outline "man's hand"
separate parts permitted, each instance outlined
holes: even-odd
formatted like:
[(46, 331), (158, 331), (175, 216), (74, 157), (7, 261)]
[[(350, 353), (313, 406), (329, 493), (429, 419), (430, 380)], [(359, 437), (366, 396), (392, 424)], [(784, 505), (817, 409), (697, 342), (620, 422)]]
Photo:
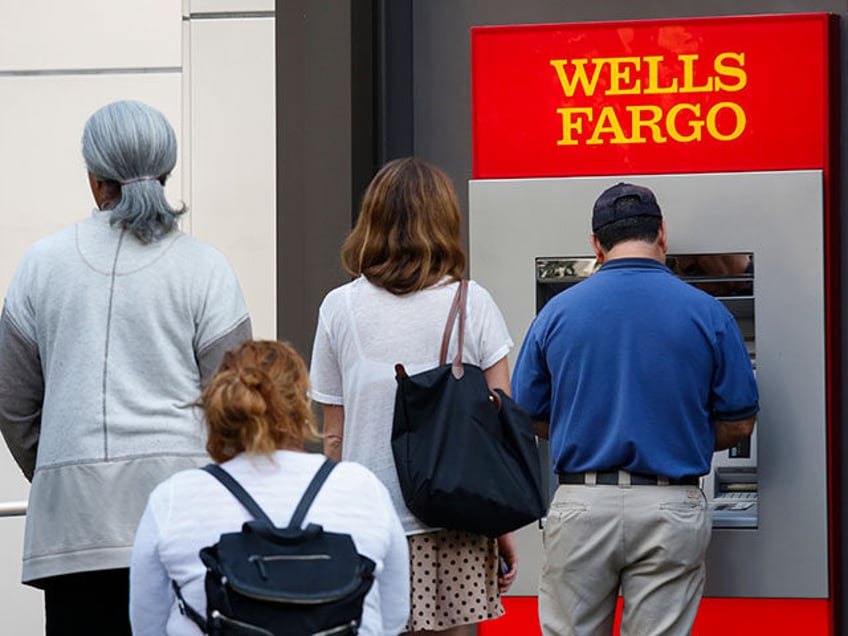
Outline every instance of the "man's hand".
[(752, 434), (756, 420), (756, 416), (741, 420), (726, 421), (718, 419), (715, 423), (716, 438), (714, 450), (718, 451), (730, 448), (734, 446), (739, 442)]

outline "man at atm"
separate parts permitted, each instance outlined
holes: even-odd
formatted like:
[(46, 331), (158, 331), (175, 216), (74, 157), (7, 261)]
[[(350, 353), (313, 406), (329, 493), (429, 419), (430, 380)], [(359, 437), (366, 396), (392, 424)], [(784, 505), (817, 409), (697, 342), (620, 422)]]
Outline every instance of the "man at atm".
[(611, 634), (619, 588), (623, 597), (622, 633), (680, 635), (691, 631), (704, 586), (706, 552), (712, 527), (699, 477), (709, 472), (713, 451), (731, 447), (752, 433), (759, 406), (757, 387), (746, 347), (733, 316), (719, 301), (677, 278), (665, 265), (667, 237), (661, 211), (653, 192), (639, 185), (620, 183), (604, 191), (593, 205), (591, 245), (602, 267), (588, 279), (560, 293), (547, 303), (531, 325), (518, 357), (512, 384), (514, 397), (537, 421), (537, 433), (550, 439), (552, 458), (559, 482), (544, 528), (545, 559), (539, 583), (539, 612), (543, 633), (558, 636)]

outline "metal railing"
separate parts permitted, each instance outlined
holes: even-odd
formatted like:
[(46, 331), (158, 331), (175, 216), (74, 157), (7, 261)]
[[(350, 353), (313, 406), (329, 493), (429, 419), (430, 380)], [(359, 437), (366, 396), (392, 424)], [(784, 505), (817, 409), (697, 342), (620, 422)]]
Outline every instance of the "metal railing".
[(27, 501), (12, 501), (0, 503), (0, 517), (25, 516), (27, 511)]

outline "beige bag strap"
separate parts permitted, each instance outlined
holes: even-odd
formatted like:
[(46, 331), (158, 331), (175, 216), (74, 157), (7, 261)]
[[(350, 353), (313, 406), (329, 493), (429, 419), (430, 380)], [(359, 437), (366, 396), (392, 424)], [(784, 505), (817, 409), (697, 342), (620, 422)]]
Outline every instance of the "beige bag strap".
[(459, 379), (463, 374), (462, 357), (464, 341), (464, 331), (467, 297), (468, 279), (461, 279), (449, 311), (448, 317), (443, 334), (441, 346), (439, 366), (444, 365), (446, 362), (448, 348), (451, 334), (458, 314), (459, 320), (458, 347), (457, 352), (452, 362), (452, 374)]

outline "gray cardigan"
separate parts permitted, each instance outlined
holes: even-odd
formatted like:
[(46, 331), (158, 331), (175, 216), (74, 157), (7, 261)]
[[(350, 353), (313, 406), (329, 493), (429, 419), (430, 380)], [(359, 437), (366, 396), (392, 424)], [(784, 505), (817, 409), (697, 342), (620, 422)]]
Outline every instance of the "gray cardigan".
[(198, 398), (202, 384), (214, 373), (225, 350), (252, 336), (249, 317), (236, 276), (224, 256), (213, 248), (176, 230), (153, 244), (141, 244), (131, 234), (109, 224), (109, 212), (95, 211), (92, 217), (35, 243), (26, 253), (8, 289), (0, 323), (0, 429), (15, 460), (32, 483), (25, 529), (23, 582), (35, 583), (42, 578), (73, 572), (128, 567), (135, 529), (151, 489), (174, 472), (206, 463), (204, 426), (195, 409), (187, 406)]

